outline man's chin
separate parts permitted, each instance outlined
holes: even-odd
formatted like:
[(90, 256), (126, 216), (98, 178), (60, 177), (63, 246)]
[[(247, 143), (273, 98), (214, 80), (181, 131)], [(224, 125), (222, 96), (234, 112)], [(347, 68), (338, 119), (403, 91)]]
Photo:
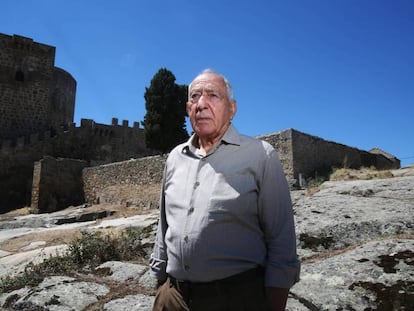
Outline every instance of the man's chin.
[(195, 126), (196, 131), (201, 132), (211, 132), (213, 131), (211, 122), (207, 120), (203, 121), (197, 122), (196, 127)]
[(203, 126), (199, 126), (195, 129), (195, 133), (200, 137), (209, 137), (214, 131), (210, 128), (212, 127)]

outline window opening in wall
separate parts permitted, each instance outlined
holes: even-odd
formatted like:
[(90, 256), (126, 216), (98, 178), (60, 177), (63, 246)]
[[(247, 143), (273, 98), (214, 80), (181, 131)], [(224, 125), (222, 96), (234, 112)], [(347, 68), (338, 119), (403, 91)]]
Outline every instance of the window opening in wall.
[(16, 72), (15, 76), (15, 80), (20, 82), (24, 82), (24, 75), (23, 71), (20, 70)]

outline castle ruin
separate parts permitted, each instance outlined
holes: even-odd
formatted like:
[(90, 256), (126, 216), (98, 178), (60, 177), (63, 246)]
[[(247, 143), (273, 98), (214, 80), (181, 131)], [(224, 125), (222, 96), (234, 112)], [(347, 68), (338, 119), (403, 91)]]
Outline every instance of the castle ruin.
[(65, 126), (73, 122), (75, 102), (76, 82), (70, 74), (63, 70), (54, 66), (55, 52), (55, 47), (35, 42), (31, 39), (15, 35), (11, 36), (0, 34), (0, 125), (0, 140), (15, 140), (21, 137), (29, 138), (32, 133), (39, 133)]
[[(162, 171), (165, 161), (165, 156), (147, 156), (156, 154), (145, 146), (143, 129), (135, 121), (131, 128), (125, 119), (120, 126), (117, 118), (113, 118), (110, 125), (99, 124), (89, 119), (82, 119), (78, 128), (73, 122), (75, 104), (76, 80), (67, 72), (54, 66), (55, 54), (55, 47), (35, 42), (31, 39), (16, 35), (11, 36), (0, 33), (0, 214), (22, 206), (31, 206), (33, 212), (51, 212), (84, 202), (93, 203), (105, 202), (141, 206), (147, 204), (136, 194), (148, 192), (153, 194), (150, 206), (157, 205), (157, 190), (161, 181)], [(348, 167), (352, 168), (373, 167), (380, 169), (400, 168), (400, 160), (377, 148), (373, 148), (370, 152), (329, 141), (291, 129), (258, 137), (272, 144), (278, 152), (289, 183), (293, 186), (297, 185), (308, 178), (326, 174), (334, 167)]]
[[(16, 35), (11, 36), (0, 33), (0, 198), (0, 213), (31, 204), (34, 164), (46, 155), (58, 158), (70, 158), (84, 160), (90, 166), (130, 159), (152, 154), (154, 153), (145, 147), (143, 130), (136, 121), (130, 128), (127, 120), (123, 120), (120, 126), (117, 118), (113, 118), (110, 125), (99, 124), (90, 119), (82, 119), (79, 128), (73, 122), (75, 105), (76, 81), (68, 72), (54, 66), (55, 56), (55, 47), (35, 42), (32, 39)], [(50, 210), (62, 208), (68, 201), (58, 201)]]

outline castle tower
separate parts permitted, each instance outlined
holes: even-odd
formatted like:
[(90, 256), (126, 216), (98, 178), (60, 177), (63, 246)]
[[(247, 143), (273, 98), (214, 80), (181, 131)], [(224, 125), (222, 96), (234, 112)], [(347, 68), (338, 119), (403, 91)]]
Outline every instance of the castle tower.
[(32, 39), (16, 35), (11, 36), (0, 33), (0, 139), (15, 139), (23, 136), (28, 137), (33, 133), (40, 133), (46, 130), (56, 129), (73, 122), (76, 86), (76, 82), (70, 74), (65, 71), (54, 66), (55, 56), (55, 47), (35, 42)]

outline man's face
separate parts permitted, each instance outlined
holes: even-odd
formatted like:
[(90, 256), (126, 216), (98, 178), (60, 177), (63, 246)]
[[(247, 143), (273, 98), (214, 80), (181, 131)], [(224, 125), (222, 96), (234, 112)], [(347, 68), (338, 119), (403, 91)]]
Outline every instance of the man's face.
[(227, 129), (236, 111), (236, 105), (235, 101), (229, 101), (227, 94), (226, 85), (224, 81), (219, 75), (212, 73), (204, 73), (195, 78), (191, 85), (189, 92), (189, 100), (187, 103), (187, 110), (194, 132), (198, 135), (200, 139), (214, 140), (223, 136)]

